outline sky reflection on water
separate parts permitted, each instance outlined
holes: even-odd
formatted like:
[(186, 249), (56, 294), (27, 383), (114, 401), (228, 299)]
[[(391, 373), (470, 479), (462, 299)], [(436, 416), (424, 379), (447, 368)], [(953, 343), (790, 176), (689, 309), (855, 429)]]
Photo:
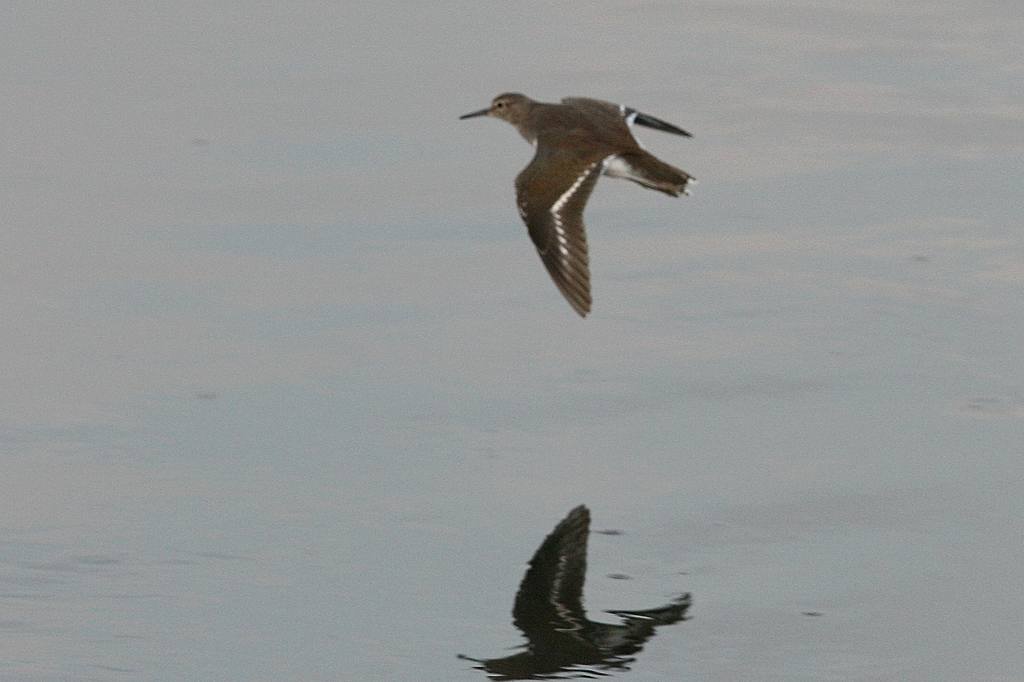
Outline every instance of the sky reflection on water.
[[(660, 631), (623, 679), (906, 680), (1014, 679), (1020, 672), (1024, 415), (1024, 252), (1019, 213), (1024, 135), (1019, 44), (1024, 14), (1012, 3), (788, 3), (745, 1), (564, 6), (307, 3), (259, 9), (223, 1), (148, 8), (10, 6), (0, 11), (5, 130), (0, 188), (8, 228), (0, 233), (0, 376), (0, 675), (5, 680), (167, 679), (481, 679), (453, 653), (500, 651), (518, 636), (504, 614), (539, 531), (581, 502), (623, 535), (592, 535), (588, 609), (666, 602), (683, 582), (700, 600), (692, 622)], [(463, 125), (455, 117), (506, 89), (548, 100), (571, 94), (608, 98), (660, 114), (696, 134), (690, 141), (660, 136), (657, 150), (701, 179), (694, 196), (674, 201), (624, 183), (602, 182), (587, 207), (596, 307), (586, 322), (574, 318), (548, 282), (513, 208), (511, 181), (532, 152), (507, 126)]]

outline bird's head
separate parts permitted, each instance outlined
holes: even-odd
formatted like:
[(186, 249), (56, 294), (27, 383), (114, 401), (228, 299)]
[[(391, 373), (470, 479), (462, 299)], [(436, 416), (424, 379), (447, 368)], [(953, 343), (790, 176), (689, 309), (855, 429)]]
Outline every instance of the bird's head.
[(504, 120), (518, 127), (527, 117), (530, 107), (534, 102), (528, 97), (519, 93), (504, 93), (495, 97), (489, 107), (460, 116), (460, 120), (480, 116), (489, 116)]

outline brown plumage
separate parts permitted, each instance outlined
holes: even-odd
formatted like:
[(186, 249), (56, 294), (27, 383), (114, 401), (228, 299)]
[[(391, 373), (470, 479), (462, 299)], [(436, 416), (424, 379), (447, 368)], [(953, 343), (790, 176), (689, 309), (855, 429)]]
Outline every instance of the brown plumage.
[(689, 193), (687, 186), (694, 179), (689, 174), (658, 159), (641, 148), (628, 127), (633, 123), (688, 137), (689, 133), (669, 123), (626, 107), (599, 100), (584, 98), (564, 98), (561, 104), (541, 103), (516, 92), (496, 96), (489, 107), (460, 117), (490, 116), (507, 121), (516, 127), (522, 136), (537, 148), (534, 158), (516, 179), (517, 207), (545, 267), (558, 288), (578, 314), (585, 317), (591, 309), (590, 275), (586, 234), (582, 216), (585, 205), (600, 175), (624, 178), (672, 196)]

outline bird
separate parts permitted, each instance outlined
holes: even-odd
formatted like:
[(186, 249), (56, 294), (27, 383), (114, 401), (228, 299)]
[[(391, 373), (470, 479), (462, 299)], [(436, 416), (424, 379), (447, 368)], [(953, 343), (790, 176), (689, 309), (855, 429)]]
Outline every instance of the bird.
[(586, 571), (587, 540), (590, 530), (590, 513), (586, 505), (579, 505), (570, 511), (541, 544), (530, 561), (515, 598), (512, 622), (528, 639), (523, 652), (498, 658), (479, 659), (459, 654), (460, 659), (476, 662), (495, 680), (544, 679), (564, 679), (560, 674), (567, 671), (590, 672), (596, 677), (607, 673), (597, 671), (626, 670), (658, 627), (673, 624), (686, 619), (692, 600), (689, 593), (680, 594), (667, 605), (651, 609), (606, 611), (623, 619), (623, 624), (612, 624), (589, 620), (583, 605), (582, 594)]
[(509, 122), (536, 150), (533, 159), (517, 176), (515, 184), (518, 211), (549, 275), (572, 308), (583, 318), (591, 311), (592, 301), (587, 240), (583, 219), (585, 205), (601, 174), (628, 180), (674, 197), (690, 194), (689, 186), (697, 181), (692, 175), (660, 160), (642, 148), (630, 131), (630, 125), (639, 125), (689, 138), (690, 133), (670, 123), (632, 108), (602, 100), (580, 97), (566, 97), (556, 104), (536, 101), (521, 93), (510, 92), (497, 95), (488, 107), (462, 115), (459, 120), (485, 116)]

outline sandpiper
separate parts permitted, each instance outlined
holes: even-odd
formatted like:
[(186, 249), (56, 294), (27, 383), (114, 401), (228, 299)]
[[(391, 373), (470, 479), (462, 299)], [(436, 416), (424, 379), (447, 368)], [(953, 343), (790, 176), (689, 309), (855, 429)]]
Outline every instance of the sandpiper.
[(586, 202), (601, 174), (623, 178), (672, 196), (689, 193), (688, 184), (696, 180), (689, 174), (660, 160), (642, 148), (629, 130), (629, 125), (636, 124), (687, 137), (691, 134), (662, 120), (628, 107), (594, 99), (574, 97), (562, 99), (560, 104), (538, 102), (520, 93), (506, 93), (496, 96), (489, 107), (463, 115), (460, 119), (489, 115), (511, 123), (537, 149), (533, 159), (516, 178), (517, 207), (546, 269), (561, 292), (578, 314), (585, 317), (590, 311), (592, 304), (586, 236), (582, 216)]

